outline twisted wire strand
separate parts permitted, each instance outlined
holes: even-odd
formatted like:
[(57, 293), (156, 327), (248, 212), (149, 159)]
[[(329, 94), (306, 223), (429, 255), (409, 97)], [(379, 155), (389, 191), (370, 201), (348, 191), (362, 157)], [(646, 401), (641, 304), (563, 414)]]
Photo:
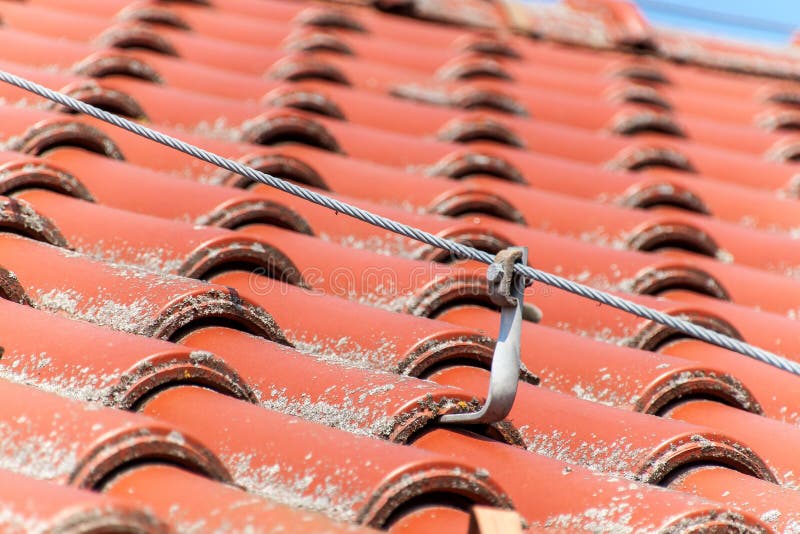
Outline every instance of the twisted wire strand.
[[(489, 253), (446, 239), (304, 188), (284, 180), (215, 154), (178, 139), (105, 111), (16, 75), (0, 70), (0, 80), (89, 116), (113, 125), (206, 162), (316, 204), (375, 226), (447, 251), (460, 258), (473, 260), (487, 264), (493, 263), (494, 257)], [(522, 264), (515, 264), (515, 273), (527, 278), (595, 301), (634, 315), (656, 322), (696, 339), (739, 353), (793, 374), (800, 375), (800, 364), (766, 350), (676, 317), (613, 295)]]

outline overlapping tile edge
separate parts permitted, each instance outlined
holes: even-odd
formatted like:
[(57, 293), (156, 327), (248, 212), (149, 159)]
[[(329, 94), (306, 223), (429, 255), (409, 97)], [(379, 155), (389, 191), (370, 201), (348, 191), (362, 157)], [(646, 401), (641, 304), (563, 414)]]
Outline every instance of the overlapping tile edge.
[[(442, 428), (439, 414), (475, 409), (485, 389), (498, 315), (488, 299), (483, 267), (461, 262), (213, 169), (92, 120), (72, 116), (8, 87), (1, 87), (0, 220), (0, 343), (5, 351), (0, 362), (0, 527), (9, 532), (53, 529), (150, 531), (447, 532), (528, 530), (650, 532), (707, 531), (794, 532), (800, 524), (796, 377), (579, 299), (537, 286), (529, 291), (520, 395), (509, 419), (487, 428)], [(556, 7), (469, 1), (369, 2), (340, 6), (271, 0), (230, 0), (218, 3), (43, 0), (2, 1), (1, 67), (241, 160), (422, 228), (492, 251), (514, 244), (528, 245), (537, 266), (632, 298), (794, 358), (799, 259), (792, 247), (797, 221), (796, 142), (784, 133), (794, 127), (794, 53), (762, 51), (654, 30), (625, 2), (572, 0)]]

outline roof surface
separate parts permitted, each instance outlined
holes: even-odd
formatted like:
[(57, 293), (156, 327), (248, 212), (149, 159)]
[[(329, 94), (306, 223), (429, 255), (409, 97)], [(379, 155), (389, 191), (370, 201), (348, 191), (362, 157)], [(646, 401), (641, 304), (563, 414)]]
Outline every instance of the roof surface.
[[(455, 427), (438, 422), (441, 414), (474, 411), (483, 402), (500, 314), (488, 296), (486, 269), (231, 174), (96, 120), (70, 113), (11, 86), (2, 85), (0, 115), (0, 525), (3, 531), (126, 532), (515, 532), (521, 528), (570, 532), (800, 532), (800, 378), (577, 296), (536, 284), (527, 290), (519, 393), (508, 419), (491, 425)], [(207, 2), (132, 2), (128, 0), (0, 0), (0, 68), (263, 170), (403, 222), (493, 253), (512, 245), (528, 246), (532, 266), (611, 292), (794, 359), (800, 354), (799, 143), (800, 57), (791, 48), (767, 49), (653, 28), (630, 4), (608, 0), (577, 0), (541, 5), (475, 0), (378, 0), (341, 4), (275, 0), (211, 0)]]

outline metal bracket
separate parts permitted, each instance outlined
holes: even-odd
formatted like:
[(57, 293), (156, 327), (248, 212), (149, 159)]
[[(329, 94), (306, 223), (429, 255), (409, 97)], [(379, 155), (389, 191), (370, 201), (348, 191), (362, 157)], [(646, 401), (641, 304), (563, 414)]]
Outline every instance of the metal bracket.
[(527, 264), (528, 255), (527, 247), (511, 247), (496, 254), (494, 263), (489, 266), (487, 273), (492, 301), (501, 307), (500, 329), (492, 360), (489, 388), (485, 403), (479, 411), (471, 413), (447, 414), (440, 417), (439, 421), (443, 423), (468, 424), (490, 424), (501, 420), (506, 417), (511, 410), (516, 396), (521, 366), (520, 345), (523, 318), (524, 290), (528, 281), (514, 272), (514, 264), (519, 262)]

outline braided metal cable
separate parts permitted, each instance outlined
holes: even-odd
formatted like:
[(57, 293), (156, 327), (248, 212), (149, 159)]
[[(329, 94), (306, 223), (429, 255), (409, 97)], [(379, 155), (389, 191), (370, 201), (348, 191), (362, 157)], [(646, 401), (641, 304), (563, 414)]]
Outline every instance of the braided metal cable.
[[(82, 113), (113, 125), (206, 162), (327, 208), (375, 226), (447, 251), (460, 258), (491, 264), (494, 258), (491, 254), (432, 234), (315, 192), (187, 143), (175, 138), (95, 107), (21, 77), (0, 70), (0, 80)], [(691, 337), (747, 356), (793, 374), (800, 375), (800, 364), (763, 349), (673, 316), (619, 297), (522, 264), (515, 264), (515, 272), (529, 279), (534, 280), (661, 324)]]

